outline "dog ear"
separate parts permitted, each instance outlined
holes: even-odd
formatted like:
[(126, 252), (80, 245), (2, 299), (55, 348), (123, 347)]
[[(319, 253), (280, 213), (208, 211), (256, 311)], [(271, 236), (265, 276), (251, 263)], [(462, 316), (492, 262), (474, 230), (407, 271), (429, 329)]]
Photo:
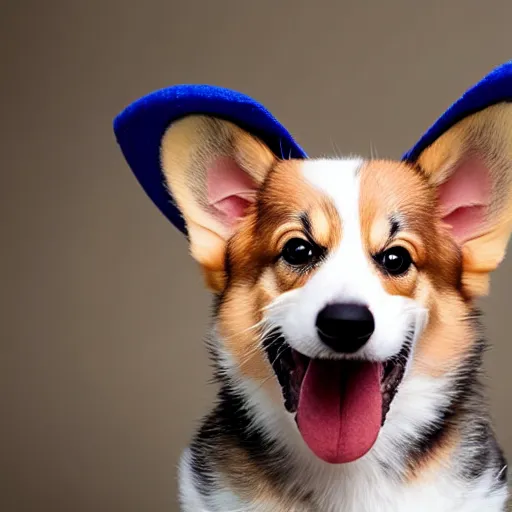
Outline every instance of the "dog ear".
[(263, 142), (230, 122), (203, 116), (189, 116), (174, 123), (168, 128), (161, 141), (161, 163), (168, 188), (185, 221), (189, 239), (191, 255), (203, 268), (208, 286), (216, 292), (223, 288), (226, 243), (236, 229), (239, 222), (248, 212), (251, 204), (255, 201), (257, 192), (277, 158)]
[(460, 121), (422, 152), (417, 161), (433, 185), (437, 188), (440, 214), (444, 223), (450, 228), (452, 236), (462, 249), (463, 261), (463, 286), (471, 296), (485, 295), (488, 290), (490, 272), (496, 269), (504, 257), (512, 228), (512, 103), (501, 103), (487, 108)]

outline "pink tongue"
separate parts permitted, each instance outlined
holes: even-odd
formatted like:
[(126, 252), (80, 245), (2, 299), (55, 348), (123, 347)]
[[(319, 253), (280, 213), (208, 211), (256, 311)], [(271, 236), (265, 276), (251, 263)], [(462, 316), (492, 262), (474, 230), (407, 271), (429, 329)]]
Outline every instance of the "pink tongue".
[(361, 457), (369, 451), (375, 442), (381, 427), (382, 415), (382, 397), (380, 388), (382, 365), (378, 363), (326, 361), (311, 360), (302, 383), (298, 406), (297, 419), (299, 429), (303, 438), (311, 450), (320, 458), (329, 463), (348, 463)]

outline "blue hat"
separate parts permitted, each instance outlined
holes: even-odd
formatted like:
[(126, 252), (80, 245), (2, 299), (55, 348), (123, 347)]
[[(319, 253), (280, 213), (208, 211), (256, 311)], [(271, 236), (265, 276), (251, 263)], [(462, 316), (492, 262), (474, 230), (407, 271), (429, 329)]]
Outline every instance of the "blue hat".
[[(125, 157), (134, 174), (148, 195), (162, 212), (177, 228), (186, 233), (184, 222), (166, 187), (160, 164), (160, 144), (167, 127), (177, 119), (193, 114), (204, 114), (226, 119), (254, 134), (264, 141), (275, 154), (285, 158), (305, 158), (306, 154), (289, 133), (267, 109), (250, 97), (232, 90), (208, 85), (179, 85), (160, 90), (143, 97), (129, 106), (117, 116), (114, 122), (115, 135)], [(413, 162), (429, 145), (460, 120), (489, 106), (506, 101), (512, 101), (512, 60), (496, 68), (465, 93), (433, 124), (413, 147), (402, 158)]]
[(404, 160), (414, 161), (420, 156), (421, 152), (429, 146), (445, 132), (454, 125), (466, 117), (497, 103), (512, 101), (512, 60), (497, 67), (488, 74), (475, 85), (469, 89), (439, 117), (437, 121), (430, 127), (420, 139), (403, 157)]
[(268, 145), (273, 152), (285, 158), (303, 158), (307, 155), (294, 140), (290, 134), (267, 109), (250, 97), (232, 90), (208, 85), (178, 85), (154, 92), (136, 101), (117, 116), (114, 122), (114, 129), (117, 140), (126, 159), (136, 177), (148, 195), (162, 212), (177, 228), (186, 234), (186, 229), (182, 216), (172, 200), (164, 181), (160, 163), (160, 145), (162, 137), (170, 124), (180, 118), (193, 114), (203, 114), (218, 117), (230, 121), (257, 136)]

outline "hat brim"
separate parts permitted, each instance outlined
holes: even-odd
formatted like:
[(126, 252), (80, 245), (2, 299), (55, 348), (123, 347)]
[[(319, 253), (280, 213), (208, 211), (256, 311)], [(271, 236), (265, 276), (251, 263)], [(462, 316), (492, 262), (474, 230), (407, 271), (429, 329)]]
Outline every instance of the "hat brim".
[(512, 60), (495, 68), (481, 80), (467, 91), (445, 111), (410, 150), (404, 154), (403, 159), (410, 161), (416, 161), (420, 154), (444, 133), (458, 122), (465, 118), (490, 106), (503, 102), (508, 102), (512, 101)]
[(140, 99), (129, 106), (114, 119), (114, 131), (119, 145), (125, 158), (143, 189), (165, 216), (182, 232), (186, 234), (186, 227), (182, 217), (167, 189), (161, 169), (160, 158), (160, 146), (163, 135), (170, 124), (180, 118), (194, 114), (210, 115), (230, 121), (260, 138), (275, 154), (285, 158), (305, 158), (306, 154), (280, 122), (263, 106), (250, 97), (232, 90), (209, 85), (178, 85), (154, 92)]
[[(160, 164), (160, 146), (162, 137), (170, 124), (180, 118), (194, 114), (211, 115), (230, 121), (252, 133), (264, 141), (275, 154), (284, 158), (307, 158), (306, 154), (282, 124), (262, 105), (247, 95), (229, 89), (208, 85), (179, 85), (155, 91), (133, 103), (114, 119), (114, 132), (126, 160), (144, 190), (160, 210), (177, 228), (186, 234), (186, 227), (182, 217), (166, 187)], [(403, 159), (415, 162), (422, 152), (451, 127), (466, 117), (497, 103), (512, 101), (512, 60), (496, 68), (466, 92), (445, 111), (410, 150), (403, 155)]]

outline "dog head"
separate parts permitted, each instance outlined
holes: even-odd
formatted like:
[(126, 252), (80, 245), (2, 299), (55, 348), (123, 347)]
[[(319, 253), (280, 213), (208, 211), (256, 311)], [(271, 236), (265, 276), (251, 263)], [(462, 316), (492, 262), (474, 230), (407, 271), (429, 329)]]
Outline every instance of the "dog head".
[(474, 349), (475, 337), (466, 321), (475, 298), (487, 294), (489, 275), (503, 260), (512, 225), (512, 104), (501, 103), (463, 119), (425, 149), (415, 161), (401, 162), (356, 159), (284, 160), (277, 157), (261, 140), (226, 120), (193, 115), (174, 122), (167, 130), (161, 144), (161, 160), (166, 183), (186, 223), (192, 257), (201, 265), (208, 286), (219, 298), (215, 319), (216, 349), (222, 371), (245, 389), (263, 393), (270, 406), (294, 418), (304, 441), (319, 458), (332, 463), (352, 462), (371, 450), (406, 380), (427, 378), (430, 382), (441, 381), (460, 369)]

